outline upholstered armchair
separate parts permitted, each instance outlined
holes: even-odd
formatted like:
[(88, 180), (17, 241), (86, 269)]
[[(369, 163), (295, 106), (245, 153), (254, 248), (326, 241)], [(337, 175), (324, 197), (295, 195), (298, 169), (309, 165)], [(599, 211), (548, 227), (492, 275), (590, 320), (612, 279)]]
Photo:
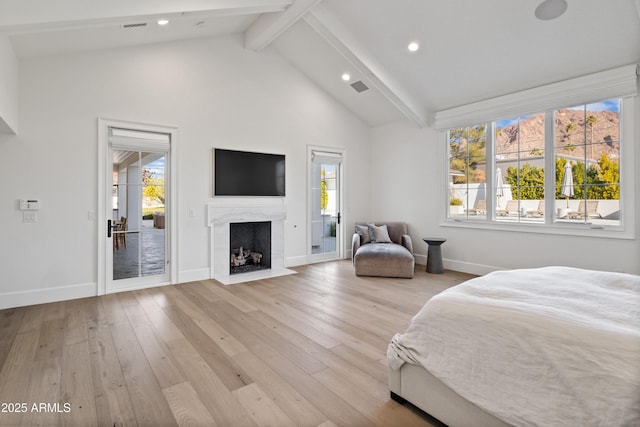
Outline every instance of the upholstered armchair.
[(366, 224), (356, 223), (355, 232), (352, 239), (352, 259), (356, 276), (370, 276), (412, 278), (414, 274), (415, 258), (413, 254), (413, 247), (411, 239), (408, 233), (408, 225), (403, 222), (382, 222), (384, 223)]

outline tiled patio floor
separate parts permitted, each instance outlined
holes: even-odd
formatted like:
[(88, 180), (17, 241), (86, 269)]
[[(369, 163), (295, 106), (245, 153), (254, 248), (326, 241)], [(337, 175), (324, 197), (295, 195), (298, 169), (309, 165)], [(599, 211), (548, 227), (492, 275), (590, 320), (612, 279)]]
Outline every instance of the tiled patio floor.
[(119, 249), (114, 249), (113, 262), (113, 278), (114, 280), (159, 274), (163, 274), (165, 270), (165, 230), (153, 228), (153, 220), (143, 220), (140, 232), (131, 232), (127, 233), (126, 242), (126, 247), (120, 245)]

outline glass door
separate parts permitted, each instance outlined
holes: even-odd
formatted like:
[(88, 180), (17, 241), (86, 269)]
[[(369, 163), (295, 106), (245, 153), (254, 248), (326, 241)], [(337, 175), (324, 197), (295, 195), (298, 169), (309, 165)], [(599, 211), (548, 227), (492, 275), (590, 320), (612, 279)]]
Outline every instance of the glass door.
[[(167, 217), (168, 154), (164, 143), (156, 146), (147, 143), (149, 149), (140, 149), (140, 136), (151, 138), (158, 135), (141, 135), (138, 131), (135, 136), (115, 137), (111, 146), (112, 167), (111, 171), (111, 203), (108, 207), (108, 244), (111, 255), (110, 278), (107, 282), (107, 290), (119, 290), (163, 283), (169, 280), (167, 256), (168, 250), (167, 231), (170, 223)], [(159, 135), (165, 137), (169, 135)]]
[(316, 261), (336, 259), (340, 258), (341, 227), (340, 194), (341, 154), (316, 151), (311, 151), (311, 158), (311, 243), (310, 252), (312, 261)]

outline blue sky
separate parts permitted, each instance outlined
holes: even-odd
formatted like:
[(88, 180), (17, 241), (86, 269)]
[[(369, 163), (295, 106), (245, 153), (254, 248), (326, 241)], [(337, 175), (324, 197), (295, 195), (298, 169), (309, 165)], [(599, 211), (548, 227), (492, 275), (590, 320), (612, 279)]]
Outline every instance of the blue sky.
[(516, 118), (507, 119), (499, 121), (496, 121), (496, 128), (499, 129), (504, 128), (516, 123), (520, 120), (521, 121), (526, 119), (532, 115), (524, 115), (526, 116), (514, 117)]
[[(604, 101), (587, 105), (587, 111), (606, 111), (619, 112), (619, 99)], [(575, 109), (583, 109), (579, 107)]]
[(144, 168), (154, 173), (153, 177), (156, 179), (162, 178), (164, 177), (165, 165), (165, 157), (162, 157), (152, 162), (145, 165)]

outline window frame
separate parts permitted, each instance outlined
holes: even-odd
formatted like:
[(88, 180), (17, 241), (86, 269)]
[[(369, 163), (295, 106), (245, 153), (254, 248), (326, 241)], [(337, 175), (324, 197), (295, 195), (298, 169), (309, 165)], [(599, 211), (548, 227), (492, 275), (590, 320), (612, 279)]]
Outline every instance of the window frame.
[[(441, 226), (537, 233), (628, 239), (635, 239), (635, 217), (633, 213), (636, 205), (634, 168), (636, 161), (635, 147), (636, 135), (636, 112), (638, 107), (636, 66), (634, 65), (504, 96), (437, 113), (436, 121), (444, 168), (442, 173), (440, 222)], [(555, 207), (555, 174), (545, 174), (544, 190), (545, 196), (545, 209), (544, 222), (509, 222), (496, 220), (495, 182), (488, 178), (486, 188), (487, 216), (476, 218), (469, 216), (462, 218), (449, 217), (449, 129), (485, 124), (487, 129), (487, 163), (486, 177), (495, 176), (495, 120), (539, 113), (545, 113), (545, 128), (544, 163), (546, 171), (555, 171), (555, 127), (554, 112), (559, 109), (594, 103), (613, 98), (620, 98), (620, 156), (619, 160), (620, 180), (620, 225), (595, 225), (588, 222), (574, 223), (554, 220), (553, 214)], [(554, 204), (547, 202), (548, 195), (553, 195)]]

